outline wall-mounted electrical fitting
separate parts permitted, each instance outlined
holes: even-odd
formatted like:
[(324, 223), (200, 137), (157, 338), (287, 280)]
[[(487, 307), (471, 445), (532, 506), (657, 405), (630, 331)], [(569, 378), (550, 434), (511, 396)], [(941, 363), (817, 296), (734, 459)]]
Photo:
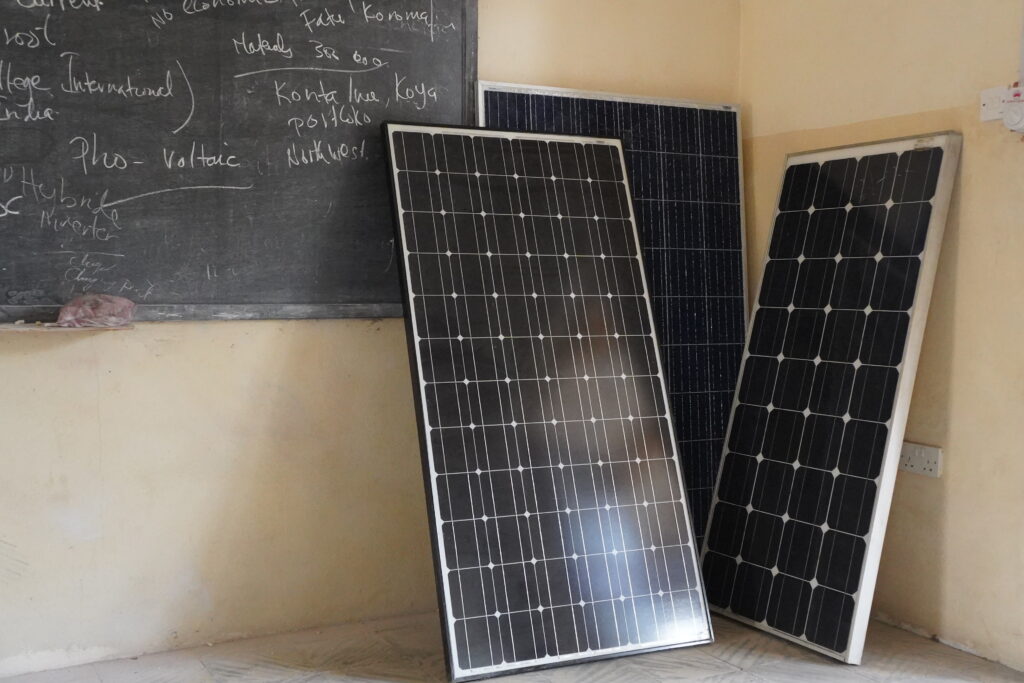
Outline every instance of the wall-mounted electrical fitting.
[(1009, 87), (997, 87), (984, 90), (981, 94), (980, 113), (981, 121), (1002, 120), (1005, 126), (1011, 131), (1024, 134), (1024, 87), (1020, 84), (1024, 83), (1024, 31), (1022, 31), (1020, 51), (1019, 80)]
[(913, 443), (904, 441), (902, 448), (899, 469), (931, 477), (941, 477), (943, 453), (941, 448)]
[(1024, 89), (1018, 84), (1016, 84), (1007, 90), (1007, 93), (1003, 100), (1002, 118), (1004, 125), (1012, 131), (1019, 133), (1024, 133)]
[(997, 87), (984, 90), (981, 94), (980, 117), (982, 121), (1002, 120), (1005, 126), (1012, 131), (1024, 134), (1024, 88), (1018, 84), (1008, 87)]

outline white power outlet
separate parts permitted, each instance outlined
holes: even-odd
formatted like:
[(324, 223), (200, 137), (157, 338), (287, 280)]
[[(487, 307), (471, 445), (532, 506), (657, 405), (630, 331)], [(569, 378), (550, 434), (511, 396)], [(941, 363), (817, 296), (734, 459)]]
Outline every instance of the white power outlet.
[(1000, 86), (983, 90), (980, 97), (980, 120), (983, 121), (1001, 120), (1003, 115), (1004, 100), (1008, 92), (1008, 88), (1004, 86)]
[(1009, 87), (998, 87), (986, 89), (980, 93), (980, 121), (1002, 120), (1005, 126), (1010, 130), (1017, 133), (1024, 133), (1024, 88), (1016, 83)]
[(902, 449), (899, 467), (903, 470), (937, 478), (941, 476), (943, 452), (941, 448), (928, 446), (904, 441)]

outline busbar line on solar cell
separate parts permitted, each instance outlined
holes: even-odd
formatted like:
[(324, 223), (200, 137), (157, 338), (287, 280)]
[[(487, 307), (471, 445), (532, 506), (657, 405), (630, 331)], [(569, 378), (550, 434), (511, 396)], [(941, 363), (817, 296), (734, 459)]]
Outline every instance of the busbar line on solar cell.
[(746, 292), (740, 192), (739, 122), (735, 107), (672, 100), (640, 98), (550, 88), (481, 82), (479, 88), (480, 124), (500, 128), (574, 134), (597, 134), (623, 138), (630, 165), (633, 192), (657, 322), (684, 465), (686, 485), (695, 519), (698, 542), (702, 536), (728, 410), (742, 350)]
[(794, 156), (788, 160), (761, 286), (750, 330), (702, 558), (711, 603), (730, 616), (855, 664), (860, 659), (899, 453), (959, 149), (959, 135), (941, 135)]
[[(451, 672), (459, 679), (589, 658), (707, 641), (711, 634), (696, 564), (650, 310), (620, 151), (608, 142), (389, 125), (388, 132), (410, 314), (410, 336), (419, 391), (427, 474)], [(540, 243), (557, 237), (556, 257), (544, 259)], [(571, 205), (584, 206), (585, 222), (573, 224)], [(447, 211), (462, 201), (474, 211)]]

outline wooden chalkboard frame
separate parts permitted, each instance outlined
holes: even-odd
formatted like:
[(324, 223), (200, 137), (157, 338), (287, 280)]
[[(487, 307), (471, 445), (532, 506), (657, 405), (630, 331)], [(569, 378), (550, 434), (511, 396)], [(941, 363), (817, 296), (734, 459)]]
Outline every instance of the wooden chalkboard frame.
[[(320, 304), (288, 303), (262, 304), (151, 304), (139, 303), (136, 307), (136, 321), (278, 320), (369, 318), (400, 318), (404, 316), (400, 292), (394, 302)], [(464, 31), (463, 54), (463, 69), (465, 76), (465, 85), (463, 107), (463, 125), (473, 125), (476, 119), (478, 59), (478, 0), (463, 0), (463, 21)], [(0, 323), (27, 322), (27, 323), (56, 321), (61, 305), (0, 305)], [(387, 184), (382, 181), (382, 188), (388, 188)]]

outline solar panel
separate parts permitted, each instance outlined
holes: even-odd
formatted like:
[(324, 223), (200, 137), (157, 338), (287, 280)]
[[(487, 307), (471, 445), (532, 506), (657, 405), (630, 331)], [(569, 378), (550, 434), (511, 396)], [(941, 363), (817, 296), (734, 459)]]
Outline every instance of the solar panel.
[(709, 600), (717, 611), (850, 663), (860, 661), (892, 492), (960, 145), (958, 133), (943, 134), (800, 154), (788, 157), (759, 295), (756, 301), (702, 559)]
[(449, 670), (455, 680), (711, 641), (711, 631), (691, 529), (620, 146), (618, 141), (408, 125), (386, 124), (408, 308), (409, 337)]
[(479, 82), (478, 123), (490, 128), (548, 133), (622, 138), (663, 359), (698, 548), (702, 541), (743, 348), (746, 320), (745, 279), (739, 115), (736, 107), (499, 83)]

